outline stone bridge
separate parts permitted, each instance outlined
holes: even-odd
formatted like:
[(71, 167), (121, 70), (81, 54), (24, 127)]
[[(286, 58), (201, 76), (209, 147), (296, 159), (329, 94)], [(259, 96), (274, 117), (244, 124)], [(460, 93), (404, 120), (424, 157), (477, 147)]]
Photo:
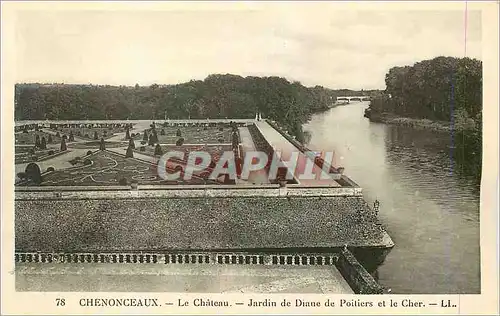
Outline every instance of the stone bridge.
[(352, 101), (369, 101), (370, 99), (370, 97), (368, 96), (339, 96), (335, 99), (338, 101), (342, 101), (343, 100), (348, 102), (349, 103)]

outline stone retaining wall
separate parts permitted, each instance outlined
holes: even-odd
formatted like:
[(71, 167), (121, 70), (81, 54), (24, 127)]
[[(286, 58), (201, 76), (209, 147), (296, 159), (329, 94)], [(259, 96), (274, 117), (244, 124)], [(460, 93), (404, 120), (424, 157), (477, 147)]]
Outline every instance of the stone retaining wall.
[(292, 196), (303, 197), (326, 196), (362, 196), (361, 188), (325, 187), (306, 188), (294, 187), (296, 188), (284, 187), (280, 188), (278, 184), (273, 186), (259, 187), (255, 186), (247, 187), (234, 187), (228, 186), (220, 188), (216, 187), (200, 187), (190, 188), (175, 186), (170, 187), (166, 186), (159, 188), (138, 186), (138, 189), (133, 189), (129, 186), (118, 186), (98, 188), (94, 187), (84, 187), (80, 188), (70, 187), (25, 187), (17, 189), (15, 193), (16, 200), (63, 199), (104, 199), (127, 198), (162, 198), (185, 197), (269, 197)]
[(347, 249), (343, 249), (339, 254), (338, 260), (336, 264), (337, 268), (350, 286), (357, 294), (383, 294), (384, 290), (368, 272), (357, 260), (353, 254)]

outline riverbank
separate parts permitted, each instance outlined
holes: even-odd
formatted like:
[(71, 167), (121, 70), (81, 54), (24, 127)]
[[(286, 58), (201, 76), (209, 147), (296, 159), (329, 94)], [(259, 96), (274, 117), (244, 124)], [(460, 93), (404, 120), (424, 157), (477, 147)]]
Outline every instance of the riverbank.
[[(452, 129), (450, 122), (444, 121), (436, 121), (428, 119), (418, 119), (406, 117), (398, 116), (391, 113), (386, 112), (382, 113), (371, 111), (368, 108), (365, 112), (364, 116), (368, 118), (371, 122), (383, 123), (415, 128), (422, 129), (427, 129), (436, 131), (441, 132), (450, 132)], [(455, 130), (462, 130), (461, 126), (453, 126)]]
[(427, 119), (418, 119), (399, 116), (392, 113), (374, 111), (369, 108), (364, 111), (364, 116), (372, 122), (382, 123), (424, 130), (429, 130), (441, 133), (446, 133), (453, 136), (454, 143), (450, 145), (455, 149), (451, 152), (455, 162), (461, 173), (473, 177), (478, 185), (480, 185), (482, 165), (482, 143), (481, 130), (476, 128), (474, 121), (470, 119), (464, 122), (464, 120), (457, 120), (454, 122), (438, 121)]

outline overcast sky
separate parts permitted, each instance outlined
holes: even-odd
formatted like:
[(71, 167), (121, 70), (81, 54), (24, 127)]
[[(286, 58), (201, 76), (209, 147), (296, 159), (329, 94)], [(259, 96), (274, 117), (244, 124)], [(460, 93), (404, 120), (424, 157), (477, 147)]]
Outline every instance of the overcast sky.
[(390, 67), (398, 65), (410, 65), (417, 61), (443, 55), (448, 56), (481, 58), (481, 15), (479, 11), (468, 11), (466, 32), (464, 11), (353, 11), (329, 10), (312, 5), (293, 8), (284, 4), (273, 9), (259, 9), (244, 11), (141, 11), (24, 11), (18, 13), (16, 28), (17, 82), (51, 82), (132, 85), (169, 84), (204, 78), (210, 73), (227, 73), (264, 76), (275, 75), (302, 82), (306, 86), (321, 85), (332, 88), (369, 89), (385, 87), (384, 76)]

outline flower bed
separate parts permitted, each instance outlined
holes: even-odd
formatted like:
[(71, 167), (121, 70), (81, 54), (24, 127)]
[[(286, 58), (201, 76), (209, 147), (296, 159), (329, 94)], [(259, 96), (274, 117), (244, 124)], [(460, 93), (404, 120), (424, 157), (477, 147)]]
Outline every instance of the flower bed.
[[(180, 137), (184, 138), (184, 144), (208, 144), (231, 143), (231, 127), (222, 127), (223, 130), (219, 130), (221, 127), (187, 126), (182, 126), (180, 127), (158, 127), (156, 128), (158, 139), (158, 143), (163, 144), (175, 144)], [(148, 137), (151, 133), (151, 129), (146, 130)], [(177, 136), (177, 130), (181, 130), (181, 136)], [(162, 129), (166, 135), (163, 135)]]

